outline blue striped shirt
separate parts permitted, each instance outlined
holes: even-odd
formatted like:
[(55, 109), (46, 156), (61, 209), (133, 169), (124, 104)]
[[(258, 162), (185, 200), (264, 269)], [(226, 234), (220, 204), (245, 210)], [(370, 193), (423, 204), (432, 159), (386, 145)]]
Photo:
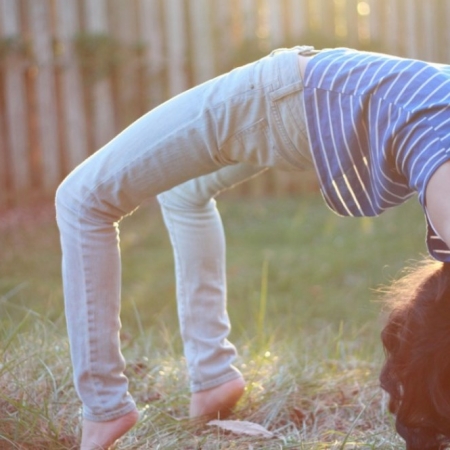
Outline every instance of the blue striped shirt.
[[(425, 210), (425, 188), (433, 172), (444, 162), (450, 159), (450, 66), (428, 63), (380, 54), (361, 52), (348, 49), (323, 50), (309, 62), (306, 68), (304, 98), (310, 144), (323, 195), (330, 208), (338, 214), (348, 216), (375, 216), (387, 209), (400, 204), (416, 193)], [(450, 261), (450, 250), (436, 234), (428, 222), (427, 244), (431, 255), (438, 260)]]

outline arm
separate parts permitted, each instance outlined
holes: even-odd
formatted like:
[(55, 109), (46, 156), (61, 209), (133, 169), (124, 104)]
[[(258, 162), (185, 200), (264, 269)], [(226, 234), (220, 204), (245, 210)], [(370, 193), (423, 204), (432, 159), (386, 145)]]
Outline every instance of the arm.
[(450, 247), (450, 160), (438, 168), (431, 178), (426, 189), (426, 206), (430, 220), (439, 236), (444, 240), (448, 247)]

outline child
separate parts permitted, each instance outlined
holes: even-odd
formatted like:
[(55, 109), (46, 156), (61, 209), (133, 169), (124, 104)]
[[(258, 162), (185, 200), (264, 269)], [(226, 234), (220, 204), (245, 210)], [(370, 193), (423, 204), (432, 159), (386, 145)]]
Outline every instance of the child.
[[(108, 447), (134, 425), (138, 416), (124, 373), (125, 362), (120, 350), (119, 334), (120, 282), (120, 257), (118, 245), (118, 222), (149, 197), (158, 196), (175, 255), (179, 321), (191, 383), (190, 417), (226, 414), (241, 397), (245, 385), (241, 374), (233, 365), (237, 350), (227, 339), (230, 328), (226, 307), (225, 249), (222, 225), (214, 200), (217, 193), (270, 167), (300, 172), (309, 169), (316, 170), (325, 202), (339, 215), (372, 216), (401, 203), (417, 192), (429, 224), (428, 244), (431, 255), (440, 261), (450, 260), (450, 109), (450, 67), (345, 49), (326, 50), (317, 53), (310, 47), (276, 50), (269, 56), (205, 83), (178, 96), (147, 113), (73, 171), (58, 189), (56, 202), (63, 254), (63, 273), (65, 304), (75, 383), (84, 411), (82, 450)], [(411, 427), (421, 428), (420, 420), (405, 418), (400, 432), (408, 442)], [(395, 413), (403, 400), (402, 379), (398, 379)], [(443, 434), (443, 428), (437, 428), (436, 435)]]

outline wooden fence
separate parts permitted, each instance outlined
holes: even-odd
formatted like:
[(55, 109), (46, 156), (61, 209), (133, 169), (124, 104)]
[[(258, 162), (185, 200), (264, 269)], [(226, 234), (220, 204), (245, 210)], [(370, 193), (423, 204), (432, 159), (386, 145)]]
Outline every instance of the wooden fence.
[[(258, 57), (277, 47), (305, 43), (321, 47), (341, 45), (374, 50), (440, 62), (450, 62), (450, 0), (128, 0), (0, 0), (0, 210), (16, 202), (52, 194), (60, 181), (72, 168), (145, 111), (189, 87)], [(298, 176), (274, 175), (249, 189), (259, 192), (270, 190), (281, 192), (299, 188)]]

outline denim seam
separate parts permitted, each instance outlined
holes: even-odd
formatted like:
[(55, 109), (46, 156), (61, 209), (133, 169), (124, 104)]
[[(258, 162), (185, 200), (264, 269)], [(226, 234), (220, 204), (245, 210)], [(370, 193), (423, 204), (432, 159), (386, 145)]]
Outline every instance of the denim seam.
[(213, 388), (234, 379), (242, 378), (242, 374), (236, 370), (209, 382), (203, 383), (192, 383), (191, 388), (193, 393)]
[[(176, 237), (176, 233), (170, 233), (171, 237), (172, 235), (173, 243), (174, 255), (177, 262), (175, 265), (176, 269), (177, 279), (182, 281), (182, 284), (178, 283), (177, 290), (180, 285), (181, 287), (181, 298), (186, 298), (185, 289), (184, 291), (185, 285), (184, 276), (181, 272), (180, 268), (181, 264), (179, 264), (180, 259), (178, 251), (179, 245)], [(179, 309), (179, 319), (181, 331), (183, 334), (186, 329), (185, 305), (185, 301), (181, 302), (177, 301), (177, 306)], [(193, 350), (193, 355), (192, 360), (196, 361), (198, 357), (198, 349), (196, 344), (190, 339)], [(169, 207), (165, 211), (166, 216), (169, 220), (171, 229), (174, 229), (172, 214)], [(193, 362), (186, 359), (188, 370), (190, 374), (191, 378), (193, 378), (193, 368), (195, 365)]]
[(88, 420), (95, 421), (108, 421), (116, 419), (125, 415), (132, 411), (136, 410), (136, 406), (134, 402), (132, 402), (125, 405), (125, 406), (114, 412), (108, 413), (96, 414), (92, 414), (83, 412), (83, 417)]
[(92, 376), (93, 370), (93, 360), (91, 348), (91, 334), (90, 321), (89, 319), (92, 315), (87, 293), (88, 291), (87, 286), (86, 267), (85, 258), (82, 256), (86, 253), (82, 250), (86, 248), (85, 240), (82, 235), (80, 223), (82, 218), (81, 209), (82, 204), (80, 203), (77, 207), (77, 211), (74, 212), (77, 218), (77, 238), (81, 245), (81, 250), (82, 266), (83, 268), (81, 272), (83, 275), (83, 292), (86, 292), (85, 303), (86, 312), (88, 319), (85, 324), (85, 329), (82, 331), (89, 345), (87, 353), (82, 355), (83, 358), (87, 357), (88, 365), (89, 363), (87, 375), (91, 381), (91, 385), (93, 388), (93, 395), (98, 399), (100, 398), (99, 391), (95, 377)]
[[(271, 107), (274, 119), (276, 123), (276, 129), (279, 135), (285, 146), (289, 148), (291, 153), (297, 153), (297, 151), (291, 140), (290, 140), (286, 134), (282, 120), (278, 109), (274, 102), (273, 104), (272, 102)], [(276, 153), (283, 159), (287, 160), (291, 164), (298, 169), (304, 169), (303, 165), (298, 163), (294, 157), (287, 151), (283, 151), (280, 147), (276, 145), (275, 148)]]

